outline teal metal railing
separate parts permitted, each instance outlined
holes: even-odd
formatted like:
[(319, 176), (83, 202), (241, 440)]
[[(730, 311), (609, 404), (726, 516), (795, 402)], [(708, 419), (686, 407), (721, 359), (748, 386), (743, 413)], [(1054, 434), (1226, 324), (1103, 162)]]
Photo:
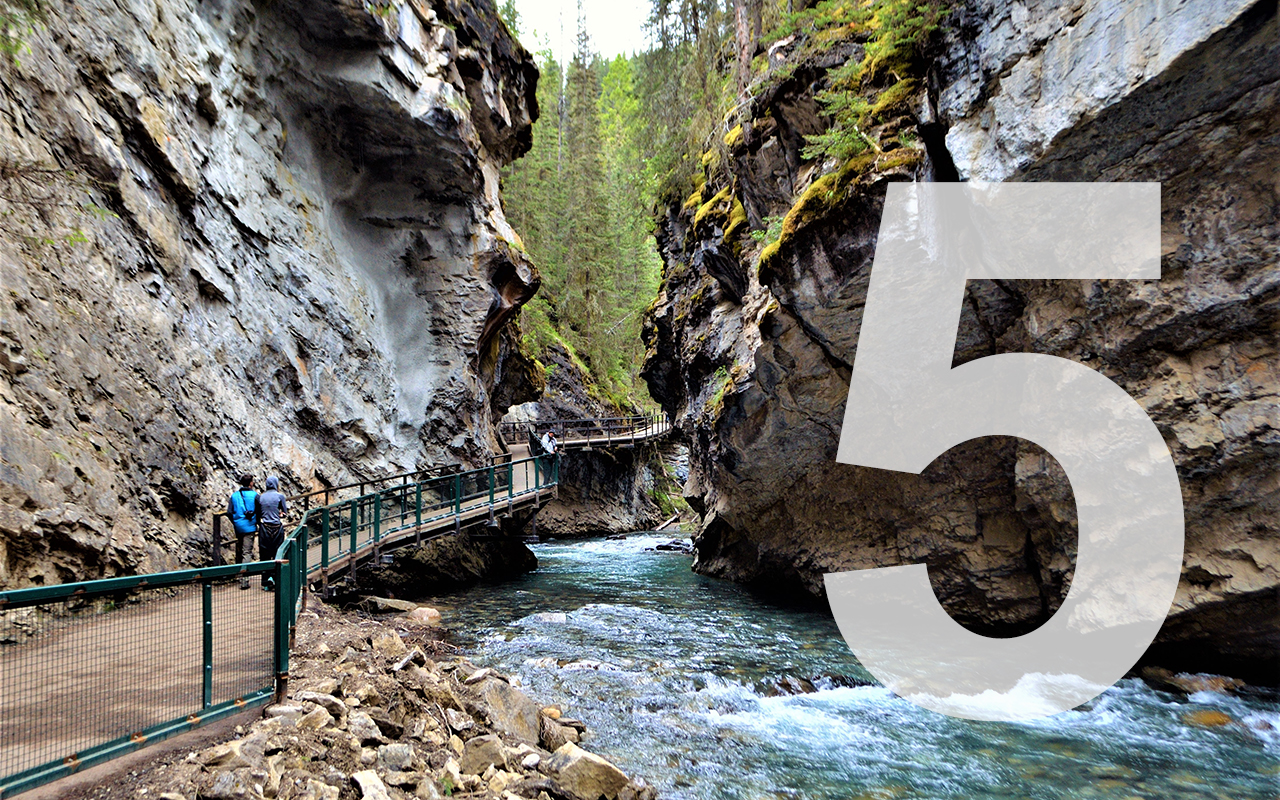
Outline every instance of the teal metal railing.
[[(326, 584), (333, 571), (354, 569), (363, 557), (378, 558), (383, 549), (457, 532), (467, 525), (509, 514), (519, 505), (540, 501), (542, 491), (559, 484), (559, 458), (543, 456), (388, 486), (307, 510), (272, 560), (0, 592), (0, 800), (246, 708), (285, 696), (289, 673), (290, 643), (311, 582)], [(254, 577), (274, 580), (275, 594), (242, 591)]]

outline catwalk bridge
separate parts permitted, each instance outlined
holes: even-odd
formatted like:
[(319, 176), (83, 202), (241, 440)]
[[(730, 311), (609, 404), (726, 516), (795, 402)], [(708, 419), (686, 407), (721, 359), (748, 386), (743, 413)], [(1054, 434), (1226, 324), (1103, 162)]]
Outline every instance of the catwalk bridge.
[[(560, 455), (546, 455), (535, 441), (548, 430), (556, 431), (560, 452), (631, 447), (665, 437), (672, 428), (664, 417), (644, 416), (502, 425), (503, 438), (528, 440), (514, 444), (488, 467), (466, 470), (457, 467), (402, 474), (319, 490), (290, 498), (291, 508), (302, 510), (302, 518), (271, 560), (243, 563), (245, 541), (231, 535), (222, 515), (214, 515), (211, 563), (209, 567), (0, 592), (0, 800), (252, 706), (285, 696), (292, 632), (310, 591), (327, 591), (331, 580), (348, 575), (391, 550), (472, 529), (477, 538), (516, 534), (558, 490)], [(276, 592), (242, 591), (270, 579)], [(515, 518), (503, 535), (502, 518)]]

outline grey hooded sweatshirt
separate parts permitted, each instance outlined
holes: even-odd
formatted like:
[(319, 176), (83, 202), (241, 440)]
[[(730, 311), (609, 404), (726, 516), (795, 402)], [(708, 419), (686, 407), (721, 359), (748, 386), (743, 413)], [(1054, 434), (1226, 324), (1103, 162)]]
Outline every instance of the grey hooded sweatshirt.
[(287, 512), (286, 497), (278, 490), (279, 482), (277, 477), (267, 477), (266, 484), (266, 491), (258, 495), (255, 505), (257, 520), (259, 524), (265, 523), (273, 525), (282, 525), (283, 517)]

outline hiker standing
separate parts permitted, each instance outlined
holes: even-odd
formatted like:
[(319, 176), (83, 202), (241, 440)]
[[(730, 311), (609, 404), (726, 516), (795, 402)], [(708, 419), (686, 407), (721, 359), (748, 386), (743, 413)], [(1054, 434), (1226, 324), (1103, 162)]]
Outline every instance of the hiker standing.
[[(254, 479), (251, 474), (245, 473), (239, 479), (240, 487), (229, 496), (227, 514), (231, 521), (237, 538), (237, 553), (243, 553), (242, 546), (244, 537), (253, 537), (257, 532), (256, 501), (259, 494), (253, 489)], [(241, 589), (249, 588), (247, 577), (242, 577)]]
[[(278, 490), (279, 482), (277, 477), (271, 476), (266, 479), (266, 491), (258, 495), (255, 506), (259, 537), (259, 560), (263, 561), (274, 560), (277, 551), (284, 541), (283, 519), (287, 511), (286, 497)], [(270, 591), (274, 589), (274, 579), (269, 576), (263, 576), (263, 591)]]
[(549, 431), (541, 438), (540, 442), (545, 452), (550, 455), (554, 455), (557, 451), (558, 445), (554, 431)]

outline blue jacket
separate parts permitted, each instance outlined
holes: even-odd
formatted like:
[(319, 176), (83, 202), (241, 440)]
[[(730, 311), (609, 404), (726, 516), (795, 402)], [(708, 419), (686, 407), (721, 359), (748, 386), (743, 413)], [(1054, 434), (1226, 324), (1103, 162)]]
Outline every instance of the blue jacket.
[(257, 528), (255, 507), (258, 493), (251, 489), (243, 488), (232, 493), (229, 499), (227, 511), (238, 534), (246, 535), (255, 533)]

